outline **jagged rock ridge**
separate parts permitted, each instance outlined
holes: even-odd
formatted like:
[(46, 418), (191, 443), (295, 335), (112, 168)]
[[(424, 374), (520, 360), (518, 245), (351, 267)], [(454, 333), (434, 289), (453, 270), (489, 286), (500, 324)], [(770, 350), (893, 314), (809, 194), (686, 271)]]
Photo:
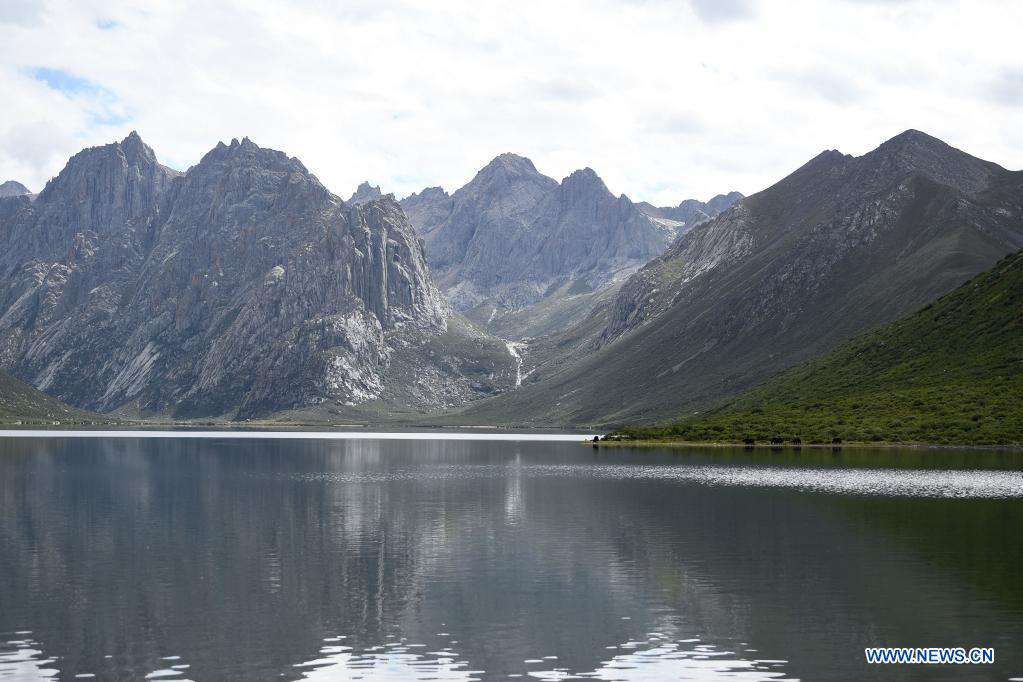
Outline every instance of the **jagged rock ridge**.
[[(297, 160), (244, 139), (218, 145), (184, 175), (162, 167), (135, 132), (121, 142), (83, 151), (31, 203), (21, 196), (0, 201), (0, 273), (5, 284), (0, 292), (0, 364), (37, 387), (75, 405), (104, 411), (124, 409), (180, 415), (252, 416), (319, 405), (349, 407), (377, 404), (405, 409), (433, 409), (493, 391), (514, 380), (514, 362), (502, 344), (460, 323), (449, 325), (449, 309), (429, 278), (420, 241), (393, 197), (349, 205), (332, 194)], [(420, 370), (398, 381), (391, 372)]]
[(362, 204), (382, 198), (383, 195), (379, 186), (373, 186), (367, 181), (363, 181), (349, 199), (347, 203), (354, 204)]

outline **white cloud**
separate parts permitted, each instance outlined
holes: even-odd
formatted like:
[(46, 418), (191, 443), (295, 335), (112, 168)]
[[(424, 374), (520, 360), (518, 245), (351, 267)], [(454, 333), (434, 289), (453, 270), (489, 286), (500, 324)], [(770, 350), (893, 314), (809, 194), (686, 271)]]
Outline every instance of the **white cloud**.
[[(218, 141), (245, 136), (298, 157), (335, 192), (346, 197), (363, 178), (402, 195), (429, 185), (460, 186), (497, 153), (512, 151), (531, 157), (541, 171), (558, 178), (586, 165), (597, 169), (612, 190), (664, 205), (736, 188), (747, 193), (766, 187), (826, 147), (859, 154), (906, 128), (919, 128), (1013, 169), (1023, 166), (1023, 144), (1017, 128), (1021, 61), (1012, 49), (1023, 18), (1023, 2), (702, 2), (584, 0), (426, 3), (392, 0), (345, 2), (142, 0), (34, 3), (18, 0), (0, 12), (0, 91), (5, 94), (0, 126), (0, 180), (15, 177), (37, 191), (79, 148), (111, 141), (136, 128), (167, 164), (185, 169)], [(67, 92), (32, 75), (58, 73), (95, 86)]]
[(710, 23), (726, 22), (748, 18), (753, 15), (753, 0), (689, 0), (693, 10), (700, 19)]

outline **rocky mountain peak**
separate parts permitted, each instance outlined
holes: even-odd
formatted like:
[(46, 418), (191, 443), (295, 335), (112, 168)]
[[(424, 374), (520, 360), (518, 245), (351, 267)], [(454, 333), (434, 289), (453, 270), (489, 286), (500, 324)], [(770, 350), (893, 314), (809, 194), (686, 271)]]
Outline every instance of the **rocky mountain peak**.
[(992, 177), (1004, 171), (999, 165), (970, 155), (932, 136), (911, 128), (890, 139), (859, 159), (866, 172), (885, 176), (914, 173), (926, 176), (935, 181), (955, 188), (968, 194), (973, 194), (987, 187)]
[(241, 139), (233, 138), (227, 145), (222, 141), (218, 142), (216, 146), (204, 155), (203, 159), (212, 158), (243, 157), (257, 155), (262, 152), (287, 159), (291, 158), (282, 152), (273, 149), (261, 147), (246, 136)]
[(539, 173), (530, 159), (511, 153), (504, 153), (496, 157), (477, 173), (475, 177), (466, 187), (475, 188), (503, 187), (524, 182), (539, 182), (543, 184), (555, 185), (556, 181)]
[[(261, 147), (245, 136), (241, 141), (234, 138), (228, 146), (221, 142), (203, 157), (193, 169), (201, 173), (226, 173), (234, 170), (265, 171), (295, 176), (308, 179), (320, 187), (323, 192), (327, 191), (309, 171), (300, 160), (275, 149)], [(193, 175), (191, 171), (185, 175)]]
[(413, 193), (403, 201), (416, 199), (425, 200), (430, 200), (445, 199), (449, 196), (443, 188), (439, 186), (424, 188), (420, 193)]
[(580, 192), (596, 192), (610, 194), (610, 192), (603, 181), (599, 176), (592, 168), (587, 167), (582, 169), (578, 169), (562, 180), (562, 188), (566, 191), (571, 193)]
[(368, 181), (363, 181), (347, 201), (351, 204), (361, 204), (379, 199), (383, 196), (380, 187), (371, 185)]
[(897, 135), (882, 143), (881, 147), (920, 146), (928, 146), (944, 148), (951, 148), (948, 144), (939, 139), (921, 131), (914, 129), (908, 129)]
[(19, 182), (13, 180), (9, 180), (0, 184), (0, 198), (26, 195), (31, 193), (29, 189)]
[(513, 172), (524, 173), (537, 173), (535, 166), (529, 158), (509, 152), (505, 152), (497, 156), (480, 171), (480, 172), (499, 168)]
[(112, 170), (132, 166), (138, 170), (156, 163), (155, 153), (136, 135), (130, 135), (120, 142), (116, 142), (84, 149), (71, 157), (65, 166), (57, 176), (49, 181), (41, 193), (41, 198), (45, 200), (53, 192), (67, 188), (69, 184), (102, 167)]
[(130, 222), (149, 217), (173, 179), (178, 173), (159, 164), (154, 152), (135, 132), (120, 141), (85, 149), (72, 157), (58, 175), (47, 183), (36, 201), (37, 208), (49, 216), (44, 222), (52, 232), (47, 238), (59, 244), (76, 232), (87, 231), (98, 233), (117, 231)]
[(706, 206), (708, 214), (715, 215), (725, 211), (738, 201), (744, 198), (744, 195), (736, 191), (732, 191), (725, 194), (718, 194), (706, 202)]
[(137, 132), (133, 130), (119, 143), (121, 149), (126, 156), (130, 155), (133, 156), (141, 154), (156, 156), (152, 149), (144, 143), (141, 137)]

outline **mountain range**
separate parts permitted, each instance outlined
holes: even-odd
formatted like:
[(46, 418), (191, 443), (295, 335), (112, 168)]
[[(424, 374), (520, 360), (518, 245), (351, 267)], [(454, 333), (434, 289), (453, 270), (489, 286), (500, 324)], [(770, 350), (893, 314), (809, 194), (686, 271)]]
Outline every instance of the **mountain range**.
[(548, 422), (609, 424), (669, 418), (706, 407), (796, 363), (824, 353), (857, 334), (912, 312), (1023, 246), (1023, 175), (967, 154), (919, 131), (910, 129), (859, 158), (827, 150), (773, 186), (739, 202), (715, 218), (692, 229), (625, 282), (613, 298), (595, 307), (584, 320), (523, 350), (526, 380), (520, 390), (470, 406), (461, 417), (471, 421), (504, 420), (522, 424)]
[(910, 314), (1023, 246), (1023, 174), (971, 156), (923, 133), (910, 129), (859, 158), (826, 150), (776, 184), (747, 198), (735, 192), (663, 208), (613, 195), (592, 169), (582, 169), (559, 181), (542, 174), (525, 157), (502, 153), (451, 195), (436, 186), (399, 200), (364, 182), (346, 202), (326, 189), (298, 160), (245, 139), (219, 144), (183, 174), (165, 167), (134, 132), (120, 142), (81, 151), (37, 196), (15, 188), (0, 204), (0, 369), (77, 408), (131, 416), (252, 418), (530, 425), (605, 425), (655, 421), (699, 412), (799, 363), (821, 356), (857, 335)]
[(398, 204), (388, 197), (361, 204), (346, 203), (328, 191), (299, 161), (245, 139), (219, 144), (183, 175), (163, 166), (135, 132), (123, 141), (79, 152), (34, 200), (21, 196), (0, 200), (0, 337), (0, 365), (16, 376), (73, 405), (99, 411), (144, 415), (251, 417), (317, 406), (337, 415), (377, 407), (389, 411), (437, 409), (510, 387), (515, 378), (515, 361), (502, 341), (485, 335), (453, 315), (428, 275), (421, 243)]

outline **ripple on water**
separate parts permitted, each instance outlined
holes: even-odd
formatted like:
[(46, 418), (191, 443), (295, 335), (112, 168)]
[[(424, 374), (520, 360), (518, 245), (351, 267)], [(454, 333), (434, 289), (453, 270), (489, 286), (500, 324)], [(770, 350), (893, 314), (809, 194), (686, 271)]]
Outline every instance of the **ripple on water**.
[(598, 668), (587, 672), (571, 671), (565, 668), (556, 668), (549, 670), (529, 670), (529, 676), (538, 680), (552, 681), (570, 678), (581, 678), (629, 682), (641, 680), (678, 679), (700, 679), (779, 680), (794, 679), (787, 676), (784, 667), (787, 661), (746, 659), (737, 656), (735, 652), (707, 644), (701, 644), (694, 647), (684, 647), (681, 642), (667, 642), (639, 650), (640, 642), (629, 642), (612, 648), (630, 649), (603, 662)]
[(528, 477), (563, 477), (620, 480), (653, 480), (713, 486), (731, 486), (793, 489), (821, 493), (891, 497), (962, 498), (1023, 498), (1023, 471), (1003, 470), (925, 470), (901, 469), (717, 466), (713, 465), (513, 465), (459, 465), (372, 472), (309, 472), (287, 475), (290, 479), (342, 483), (381, 483), (398, 481), (447, 480), (508, 477), (511, 468), (516, 475)]
[(0, 634), (0, 679), (29, 680), (34, 680), (55, 678), (59, 674), (59, 670), (51, 666), (56, 662), (55, 658), (46, 656), (42, 649), (42, 645), (31, 637), (32, 631), (23, 630), (11, 633)]
[[(554, 655), (524, 659), (521, 671), (510, 672), (505, 676), (513, 678), (525, 677), (550, 681), (574, 678), (623, 681), (666, 679), (696, 679), (787, 680), (786, 660), (746, 658), (732, 650), (691, 639), (686, 641), (662, 642), (630, 641), (608, 647), (620, 652), (590, 671), (575, 671), (567, 667), (541, 668), (559, 659)], [(339, 651), (340, 647), (323, 647), (319, 658), (294, 665), (305, 679), (348, 679), (356, 676), (365, 680), (423, 680), (454, 681), (479, 679), (486, 671), (469, 669), (469, 664), (452, 651), (432, 651), (412, 653), (393, 647), (377, 646), (358, 651), (350, 649)]]
[(323, 646), (319, 651), (320, 657), (292, 666), (300, 671), (303, 678), (318, 680), (349, 679), (355, 671), (360, 680), (434, 680), (445, 681), (477, 680), (482, 671), (470, 670), (467, 662), (459, 659), (459, 654), (452, 651), (410, 652), (410, 648), (426, 647), (420, 644), (411, 645), (390, 642), (385, 644), (357, 651), (352, 647), (335, 645)]

